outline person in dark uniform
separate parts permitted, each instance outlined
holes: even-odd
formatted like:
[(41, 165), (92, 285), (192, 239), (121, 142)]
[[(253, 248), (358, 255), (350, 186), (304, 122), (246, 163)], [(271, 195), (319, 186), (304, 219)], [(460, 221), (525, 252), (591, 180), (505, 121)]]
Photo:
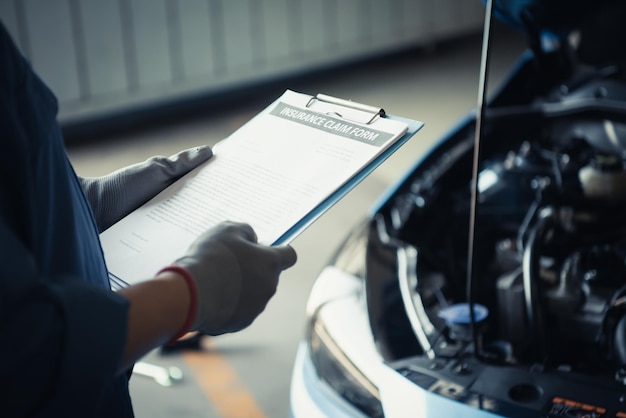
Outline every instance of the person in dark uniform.
[(156, 277), (116, 292), (111, 291), (98, 233), (125, 215), (189, 170), (211, 157), (211, 149), (204, 147), (184, 151), (170, 158), (155, 158), (101, 178), (81, 179), (75, 173), (65, 151), (62, 135), (56, 120), (57, 104), (55, 96), (34, 73), (0, 23), (0, 377), (0, 415), (4, 417), (131, 417), (133, 412), (127, 385), (133, 363), (149, 351), (192, 331), (215, 335), (239, 330), (249, 325), (262, 310), (276, 290), (280, 273), (297, 261), (292, 247), (269, 247), (256, 244), (255, 232), (246, 224), (224, 223), (201, 235), (180, 260), (164, 260), (164, 268)]

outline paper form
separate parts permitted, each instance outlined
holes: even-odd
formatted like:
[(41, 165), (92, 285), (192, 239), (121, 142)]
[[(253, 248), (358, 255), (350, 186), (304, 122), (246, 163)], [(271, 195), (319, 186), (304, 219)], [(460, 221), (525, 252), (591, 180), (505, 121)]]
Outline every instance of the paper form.
[(101, 240), (110, 274), (129, 284), (150, 278), (161, 268), (183, 255), (195, 238), (208, 229), (225, 220), (249, 223), (257, 234), (260, 243), (271, 245), (377, 156), (387, 147), (407, 131), (407, 124), (381, 117), (369, 124), (362, 123), (365, 117), (372, 118), (359, 111), (341, 108), (320, 102), (309, 104), (310, 96), (287, 90), (282, 97), (226, 139), (216, 145), (211, 159), (182, 178), (125, 218), (101, 234)]

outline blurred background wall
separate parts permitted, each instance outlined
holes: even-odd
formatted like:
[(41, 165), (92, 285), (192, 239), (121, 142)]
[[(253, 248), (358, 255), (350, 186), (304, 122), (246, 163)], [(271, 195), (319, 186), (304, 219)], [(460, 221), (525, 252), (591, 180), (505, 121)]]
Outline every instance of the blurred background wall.
[(269, 81), (380, 56), (481, 30), (484, 14), (482, 2), (477, 0), (112, 0), (0, 0), (0, 16), (3, 22), (33, 66), (58, 96), (60, 107), (59, 120), (65, 127), (149, 109), (169, 103), (216, 97), (231, 90), (257, 86)]

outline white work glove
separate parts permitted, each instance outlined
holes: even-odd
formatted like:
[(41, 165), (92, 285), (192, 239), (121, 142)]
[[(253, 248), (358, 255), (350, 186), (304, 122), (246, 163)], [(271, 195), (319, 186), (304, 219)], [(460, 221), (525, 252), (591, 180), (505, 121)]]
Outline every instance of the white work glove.
[(180, 152), (167, 158), (163, 156), (155, 156), (143, 162), (126, 167), (101, 177), (79, 177), (79, 180), (92, 209), (100, 232), (105, 230), (157, 194), (183, 175), (200, 165), (212, 156), (212, 149), (207, 146), (188, 149)]
[(177, 270), (187, 275), (186, 279), (191, 281), (192, 302), (198, 303), (190, 312), (195, 311), (195, 318), (188, 318), (189, 329), (180, 330), (182, 334), (188, 331), (199, 331), (211, 335), (217, 335), (237, 331), (249, 326), (264, 309), (269, 300), (276, 292), (280, 272), (296, 263), (296, 252), (289, 246), (271, 247), (257, 244), (256, 234), (248, 224), (225, 222), (204, 233), (192, 244), (185, 255), (176, 261), (173, 265), (162, 270)]

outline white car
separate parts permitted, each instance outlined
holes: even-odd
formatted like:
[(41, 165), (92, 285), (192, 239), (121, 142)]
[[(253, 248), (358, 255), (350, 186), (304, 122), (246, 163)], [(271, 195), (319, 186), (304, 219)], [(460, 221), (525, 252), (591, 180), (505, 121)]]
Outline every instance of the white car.
[(317, 279), (308, 302), (308, 327), (294, 366), (291, 388), (291, 416), (299, 417), (626, 417), (626, 124), (626, 1), (529, 1), (495, 1), (496, 14), (527, 30), (530, 48), (486, 107), (457, 125), (387, 193), (381, 204), (349, 235)]

